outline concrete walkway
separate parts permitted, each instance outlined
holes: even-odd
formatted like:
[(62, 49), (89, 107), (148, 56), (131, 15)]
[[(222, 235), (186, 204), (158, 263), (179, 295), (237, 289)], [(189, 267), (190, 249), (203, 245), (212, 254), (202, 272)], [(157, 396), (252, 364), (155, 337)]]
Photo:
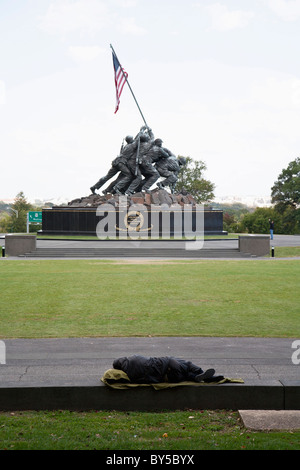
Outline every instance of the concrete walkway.
[[(147, 337), (145, 338), (97, 338), (25, 339), (5, 340), (6, 352), (6, 364), (0, 365), (0, 409), (89, 409), (150, 410), (187, 408), (300, 410), (300, 365), (293, 364), (292, 357), (294, 350), (292, 346), (293, 340), (280, 338), (248, 338), (166, 337), (160, 338)], [(244, 384), (234, 383), (185, 387), (156, 391), (150, 387), (127, 390), (111, 390), (100, 381), (104, 371), (112, 367), (114, 358), (139, 354), (150, 356), (177, 356), (193, 361), (204, 369), (212, 367), (216, 369), (216, 374), (235, 379), (243, 378)]]

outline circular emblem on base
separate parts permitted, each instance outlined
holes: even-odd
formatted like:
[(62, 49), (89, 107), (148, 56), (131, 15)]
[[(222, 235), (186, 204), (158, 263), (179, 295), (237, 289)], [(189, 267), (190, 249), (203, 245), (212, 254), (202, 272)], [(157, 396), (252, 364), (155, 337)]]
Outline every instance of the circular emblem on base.
[(143, 214), (139, 211), (128, 211), (124, 218), (124, 223), (126, 227), (129, 231), (135, 231), (137, 232), (141, 230), (144, 224), (144, 218)]

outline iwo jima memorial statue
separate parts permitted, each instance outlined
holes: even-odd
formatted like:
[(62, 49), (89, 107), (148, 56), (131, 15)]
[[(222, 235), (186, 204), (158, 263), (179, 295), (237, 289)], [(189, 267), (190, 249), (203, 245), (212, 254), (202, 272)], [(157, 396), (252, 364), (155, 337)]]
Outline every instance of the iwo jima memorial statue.
[[(128, 85), (145, 124), (135, 137), (129, 135), (125, 137), (118, 156), (112, 161), (111, 166), (107, 173), (90, 187), (91, 195), (70, 201), (66, 206), (55, 206), (51, 208), (43, 209), (42, 235), (96, 235), (102, 239), (135, 239), (176, 238), (194, 239), (203, 234), (223, 234), (223, 212), (216, 210), (205, 210), (203, 206), (196, 203), (192, 195), (183, 190), (176, 192), (176, 185), (179, 173), (184, 167), (187, 160), (183, 157), (177, 157), (168, 149), (162, 146), (163, 142), (160, 138), (156, 138), (147, 124), (129, 84), (126, 73), (121, 66), (114, 50), (111, 45), (112, 50), (116, 92), (116, 113), (119, 107), (120, 96), (125, 83)], [(103, 187), (108, 181), (109, 185), (102, 191), (102, 195), (95, 192)]]

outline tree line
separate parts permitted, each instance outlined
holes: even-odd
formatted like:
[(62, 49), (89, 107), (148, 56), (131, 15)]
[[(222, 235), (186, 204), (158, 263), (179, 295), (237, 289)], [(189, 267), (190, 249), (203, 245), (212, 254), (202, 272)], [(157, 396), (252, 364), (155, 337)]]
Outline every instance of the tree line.
[[(290, 162), (287, 168), (283, 169), (271, 189), (271, 197), (272, 207), (264, 207), (254, 209), (242, 204), (234, 204), (228, 205), (213, 203), (215, 185), (203, 176), (207, 165), (202, 161), (197, 161), (185, 156), (186, 165), (181, 169), (176, 186), (176, 193), (185, 191), (193, 196), (197, 203), (209, 205), (213, 208), (223, 210), (223, 230), (232, 233), (258, 233), (265, 234), (269, 233), (269, 220), (274, 220), (275, 234), (300, 234), (300, 157)], [(0, 201), (0, 233), (26, 233), (26, 222), (27, 212), (41, 210), (28, 202), (23, 192), (18, 192), (13, 204), (8, 205)], [(30, 225), (30, 231), (36, 231), (42, 228), (37, 225)]]
[(300, 159), (299, 157), (289, 163), (288, 167), (282, 170), (277, 180), (271, 188), (271, 197), (272, 207), (264, 207), (253, 210), (249, 210), (246, 206), (239, 208), (239, 212), (234, 212), (224, 211), (224, 230), (237, 233), (257, 233), (266, 234), (270, 231), (269, 220), (274, 221), (275, 234), (300, 234)]
[(228, 205), (211, 203), (214, 197), (214, 185), (203, 177), (203, 173), (206, 168), (205, 162), (194, 162), (191, 158), (187, 158), (187, 166), (181, 170), (177, 184), (176, 189), (178, 191), (185, 189), (192, 194), (198, 203), (210, 204), (212, 208), (223, 210), (223, 230), (232, 233), (255, 233), (268, 234), (270, 229), (269, 220), (273, 220), (276, 234), (300, 234), (300, 157), (290, 162), (287, 168), (283, 169), (278, 178), (271, 189), (271, 197), (272, 207), (264, 207), (254, 209), (242, 204), (236, 204)]

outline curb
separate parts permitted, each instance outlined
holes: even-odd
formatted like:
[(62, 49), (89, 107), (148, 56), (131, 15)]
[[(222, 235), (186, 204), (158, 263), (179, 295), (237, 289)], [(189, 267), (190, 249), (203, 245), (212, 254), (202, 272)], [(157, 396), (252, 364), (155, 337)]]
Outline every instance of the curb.
[(0, 411), (25, 410), (70, 410), (74, 411), (101, 410), (132, 411), (153, 411), (191, 409), (270, 410), (300, 410), (300, 381), (275, 382), (271, 383), (257, 384), (228, 384), (193, 386), (179, 386), (158, 391), (151, 387), (139, 387), (131, 389), (119, 390), (113, 389), (101, 384), (97, 386), (62, 386), (12, 387), (0, 388)]

